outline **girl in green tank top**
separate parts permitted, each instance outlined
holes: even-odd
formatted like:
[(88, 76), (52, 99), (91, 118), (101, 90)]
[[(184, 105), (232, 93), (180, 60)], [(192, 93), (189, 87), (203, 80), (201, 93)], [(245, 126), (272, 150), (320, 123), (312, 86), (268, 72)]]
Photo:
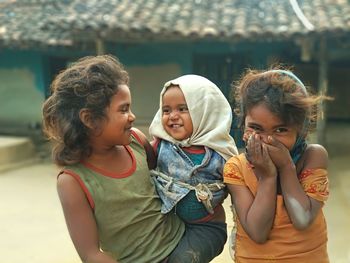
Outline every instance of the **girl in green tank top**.
[(187, 248), (186, 242), (182, 242), (185, 229), (183, 222), (174, 214), (164, 215), (160, 213), (161, 203), (150, 178), (149, 169), (154, 166), (153, 151), (144, 135), (131, 126), (136, 117), (131, 111), (131, 99), (128, 84), (129, 79), (128, 74), (116, 58), (105, 55), (106, 56), (86, 57), (69, 66), (66, 70), (57, 75), (51, 86), (52, 94), (43, 104), (43, 116), (44, 132), (53, 143), (53, 158), (55, 163), (62, 168), (57, 180), (57, 188), (69, 232), (77, 251), (83, 262), (133, 262), (177, 262), (187, 262), (171, 255), (176, 251)]

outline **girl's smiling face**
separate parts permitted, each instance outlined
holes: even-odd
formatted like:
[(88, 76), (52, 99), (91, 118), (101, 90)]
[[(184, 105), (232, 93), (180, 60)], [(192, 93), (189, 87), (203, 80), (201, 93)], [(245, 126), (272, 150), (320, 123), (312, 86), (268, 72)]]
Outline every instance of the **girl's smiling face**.
[(283, 144), (288, 150), (292, 149), (296, 141), (298, 131), (297, 127), (285, 124), (276, 114), (272, 113), (269, 109), (265, 104), (261, 103), (251, 108), (247, 113), (245, 120), (245, 129), (243, 139), (245, 142), (249, 137), (253, 133), (259, 134), (264, 142), (267, 142), (267, 136), (273, 136), (277, 140)]
[(131, 131), (132, 125), (135, 119), (135, 115), (131, 111), (131, 97), (129, 87), (126, 85), (119, 85), (119, 88), (116, 93), (112, 98), (109, 106), (106, 110), (106, 117), (101, 123), (99, 130), (98, 136), (96, 136), (96, 140), (98, 140), (102, 143), (108, 146), (121, 145), (128, 145), (131, 141)]

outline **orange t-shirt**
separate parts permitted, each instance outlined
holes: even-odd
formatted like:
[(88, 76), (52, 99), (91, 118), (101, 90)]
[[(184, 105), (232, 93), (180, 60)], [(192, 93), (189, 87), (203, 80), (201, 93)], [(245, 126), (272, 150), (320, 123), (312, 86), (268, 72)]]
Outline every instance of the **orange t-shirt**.
[[(327, 228), (322, 209), (319, 212), (311, 226), (306, 229), (301, 231), (294, 228), (290, 220), (286, 209), (284, 205), (283, 196), (277, 195), (276, 213), (272, 228), (267, 242), (263, 244), (258, 244), (251, 239), (244, 230), (239, 221), (236, 217), (237, 228), (235, 248), (235, 262), (244, 263), (244, 262), (255, 263), (261, 262), (306, 263), (329, 263), (327, 251)], [(252, 193), (255, 196), (257, 192), (257, 179), (250, 164), (248, 162), (243, 153), (228, 160), (224, 168), (224, 183), (246, 186)], [(327, 200), (329, 194), (328, 187), (328, 183), (327, 170), (321, 169), (308, 169), (303, 171), (298, 177), (301, 185), (307, 195), (319, 201), (323, 202)]]

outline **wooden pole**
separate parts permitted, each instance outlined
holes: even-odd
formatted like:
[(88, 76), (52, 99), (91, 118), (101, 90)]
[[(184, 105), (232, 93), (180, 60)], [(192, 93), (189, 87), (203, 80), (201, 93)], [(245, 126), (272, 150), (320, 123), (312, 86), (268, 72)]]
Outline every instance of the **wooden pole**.
[(101, 55), (105, 54), (105, 46), (103, 40), (99, 38), (97, 38), (96, 41), (96, 53), (97, 55)]
[[(327, 41), (325, 37), (322, 37), (320, 41), (319, 52), (319, 67), (318, 90), (318, 94), (321, 95), (326, 95), (328, 90), (328, 64), (327, 45)], [(320, 102), (318, 106), (319, 111), (318, 112), (317, 131), (317, 140), (319, 144), (326, 145), (326, 107), (325, 103), (321, 102)]]

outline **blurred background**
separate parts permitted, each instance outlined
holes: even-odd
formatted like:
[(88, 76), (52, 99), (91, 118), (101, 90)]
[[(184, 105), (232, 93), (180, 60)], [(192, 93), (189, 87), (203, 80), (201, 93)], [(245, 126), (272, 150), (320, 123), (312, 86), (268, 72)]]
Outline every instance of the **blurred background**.
[[(41, 109), (43, 101), (50, 95), (50, 84), (56, 74), (72, 62), (85, 55), (114, 54), (124, 64), (131, 77), (130, 85), (133, 101), (133, 111), (137, 117), (135, 125), (148, 134), (148, 127), (158, 107), (160, 91), (165, 81), (188, 73), (201, 74), (216, 83), (233, 106), (232, 85), (247, 68), (265, 69), (275, 64), (281, 64), (291, 68), (315, 93), (331, 95), (335, 100), (320, 105), (321, 111), (316, 132), (309, 140), (325, 145), (329, 152), (330, 160), (331, 197), (325, 207), (329, 230), (329, 252), (332, 263), (350, 262), (350, 86), (350, 0), (123, 0), (0, 0), (0, 197), (2, 201), (0, 207), (0, 262), (80, 262), (68, 235), (55, 188), (55, 178), (57, 170), (50, 160), (49, 146), (41, 133)], [(242, 147), (241, 134), (234, 120), (231, 132), (238, 146)], [(214, 262), (232, 262), (226, 250)], [(225, 200), (227, 211), (231, 201)]]

